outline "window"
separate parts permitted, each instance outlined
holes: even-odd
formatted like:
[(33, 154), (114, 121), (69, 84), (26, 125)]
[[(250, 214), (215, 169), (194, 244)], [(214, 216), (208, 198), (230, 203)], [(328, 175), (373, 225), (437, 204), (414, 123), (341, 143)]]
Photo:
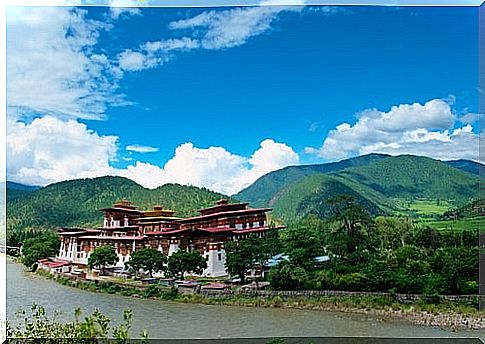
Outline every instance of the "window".
[(218, 260), (221, 261), (222, 259), (222, 254), (220, 253), (218, 253)]

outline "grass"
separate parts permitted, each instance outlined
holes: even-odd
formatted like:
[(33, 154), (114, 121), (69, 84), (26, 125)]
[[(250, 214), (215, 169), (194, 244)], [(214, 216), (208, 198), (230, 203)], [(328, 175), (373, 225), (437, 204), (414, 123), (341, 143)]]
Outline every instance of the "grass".
[(414, 211), (419, 215), (440, 215), (449, 209), (453, 208), (453, 205), (447, 201), (427, 200), (416, 200), (409, 204), (409, 210)]
[(274, 308), (289, 308), (334, 311), (361, 310), (390, 310), (406, 312), (427, 312), (432, 314), (455, 313), (472, 316), (484, 316), (485, 312), (477, 309), (476, 305), (459, 302), (454, 302), (442, 300), (438, 302), (433, 302), (419, 301), (409, 304), (399, 303), (389, 298), (378, 296), (319, 296), (284, 299), (279, 296), (267, 298), (252, 296), (238, 296), (206, 297), (202, 295), (195, 294), (193, 295), (178, 295), (175, 301), (180, 301), (186, 303), (198, 303), (212, 305), (223, 305)]
[(482, 217), (474, 217), (476, 218), (471, 218), (455, 220), (440, 220), (424, 219), (420, 219), (418, 222), (419, 225), (423, 225), (442, 230), (460, 231), (467, 230), (480, 230), (480, 232), (485, 232), (485, 219)]
[(397, 212), (401, 215), (410, 215), (416, 217), (433, 217), (441, 215), (448, 210), (454, 208), (453, 204), (446, 200), (426, 199), (411, 200), (401, 199), (394, 199), (395, 202), (401, 210)]

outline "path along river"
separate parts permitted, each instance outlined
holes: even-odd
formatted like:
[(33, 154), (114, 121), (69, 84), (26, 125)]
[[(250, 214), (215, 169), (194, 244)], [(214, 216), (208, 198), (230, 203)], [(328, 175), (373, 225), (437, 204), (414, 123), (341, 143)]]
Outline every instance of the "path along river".
[(86, 312), (91, 312), (97, 308), (117, 323), (121, 320), (123, 309), (131, 309), (133, 313), (133, 335), (139, 334), (141, 330), (146, 329), (151, 338), (233, 338), (241, 337), (344, 336), (411, 337), (478, 337), (485, 340), (485, 331), (463, 331), (455, 332), (432, 327), (413, 326), (403, 322), (386, 322), (360, 315), (351, 315), (340, 313), (288, 309), (201, 305), (140, 299), (115, 295), (89, 292), (61, 285), (55, 282), (24, 271), (21, 265), (8, 261), (7, 266), (7, 314), (10, 321), (14, 320), (16, 311), (21, 308), (27, 311), (33, 303), (45, 306), (50, 314), (56, 310), (61, 311), (60, 319), (72, 320), (74, 308), (80, 307)]

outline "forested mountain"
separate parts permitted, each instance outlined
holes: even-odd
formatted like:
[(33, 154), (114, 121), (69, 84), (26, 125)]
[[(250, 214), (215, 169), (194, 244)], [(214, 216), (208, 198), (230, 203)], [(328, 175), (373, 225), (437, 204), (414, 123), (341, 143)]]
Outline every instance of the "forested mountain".
[(451, 161), (446, 161), (445, 163), (451, 166), (456, 168), (473, 174), (480, 175), (480, 173), (485, 173), (485, 169), (484, 168), (485, 166), (477, 162), (466, 160), (455, 160)]
[[(328, 173), (310, 173), (306, 176), (302, 176), (308, 169), (298, 175), (296, 171), (298, 167), (276, 171), (261, 178), (251, 186), (234, 197), (240, 200), (260, 205), (273, 207), (275, 216), (288, 220), (311, 214), (321, 218), (325, 217), (327, 209), (326, 200), (343, 193), (354, 197), (373, 214), (391, 213), (400, 210), (398, 199), (414, 200), (419, 199), (446, 200), (455, 205), (460, 206), (478, 196), (479, 177), (475, 175), (450, 166), (446, 163), (429, 158), (409, 155), (395, 156), (370, 155), (362, 157), (368, 160), (360, 160), (360, 165), (335, 170)], [(271, 189), (274, 193), (270, 194), (268, 188), (259, 189), (265, 185), (271, 185), (271, 180), (278, 180), (278, 188)], [(290, 182), (285, 184), (287, 171), (292, 171), (289, 178)]]
[[(22, 198), (27, 195), (31, 192), (39, 189), (41, 187), (39, 186), (26, 185), (10, 181), (6, 181), (7, 193), (7, 201), (11, 201)], [(5, 184), (2, 186), (5, 187)]]
[[(390, 155), (382, 154), (369, 154), (331, 163), (307, 165), (291, 166), (275, 171), (269, 173), (261, 177), (251, 185), (234, 196), (235, 198), (252, 204), (256, 206), (264, 206), (271, 205), (274, 198), (286, 188), (292, 184), (301, 180), (308, 176), (321, 173), (326, 173), (337, 172), (350, 167), (366, 166), (390, 157)], [(460, 170), (477, 175), (480, 173), (480, 168), (484, 168), (484, 165), (473, 161), (465, 160), (455, 160), (453, 161), (443, 161), (442, 163)], [(416, 155), (415, 158), (420, 158)]]
[(234, 196), (237, 199), (248, 202), (255, 206), (264, 206), (271, 205), (271, 200), (287, 187), (294, 183), (302, 180), (306, 177), (315, 174), (335, 172), (354, 166), (363, 166), (381, 160), (390, 156), (382, 154), (370, 154), (331, 163), (307, 165), (291, 166), (275, 171), (269, 173), (261, 177), (254, 183)]
[(184, 216), (195, 215), (197, 209), (212, 205), (221, 198), (226, 196), (201, 188), (171, 184), (167, 184), (152, 190), (143, 187), (128, 178), (108, 176), (90, 179), (81, 179), (61, 182), (53, 184), (32, 192), (20, 199), (8, 201), (7, 224), (9, 230), (49, 228), (55, 228), (61, 226), (99, 226), (102, 222), (102, 213), (98, 211), (99, 208), (111, 206), (120, 199), (127, 199), (131, 201), (141, 210), (147, 210), (158, 204), (176, 211), (175, 216)]

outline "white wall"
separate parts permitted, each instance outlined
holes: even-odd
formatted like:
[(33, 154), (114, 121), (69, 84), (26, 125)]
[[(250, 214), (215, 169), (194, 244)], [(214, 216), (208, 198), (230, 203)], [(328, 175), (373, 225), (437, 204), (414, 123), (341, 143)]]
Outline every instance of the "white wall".
[[(216, 250), (210, 250), (204, 253), (204, 259), (208, 254), (207, 267), (204, 271), (203, 276), (212, 277), (219, 277), (228, 275), (225, 269), (225, 262), (226, 258), (224, 249), (219, 250), (215, 249)], [(220, 254), (221, 258), (219, 261), (219, 255)]]

